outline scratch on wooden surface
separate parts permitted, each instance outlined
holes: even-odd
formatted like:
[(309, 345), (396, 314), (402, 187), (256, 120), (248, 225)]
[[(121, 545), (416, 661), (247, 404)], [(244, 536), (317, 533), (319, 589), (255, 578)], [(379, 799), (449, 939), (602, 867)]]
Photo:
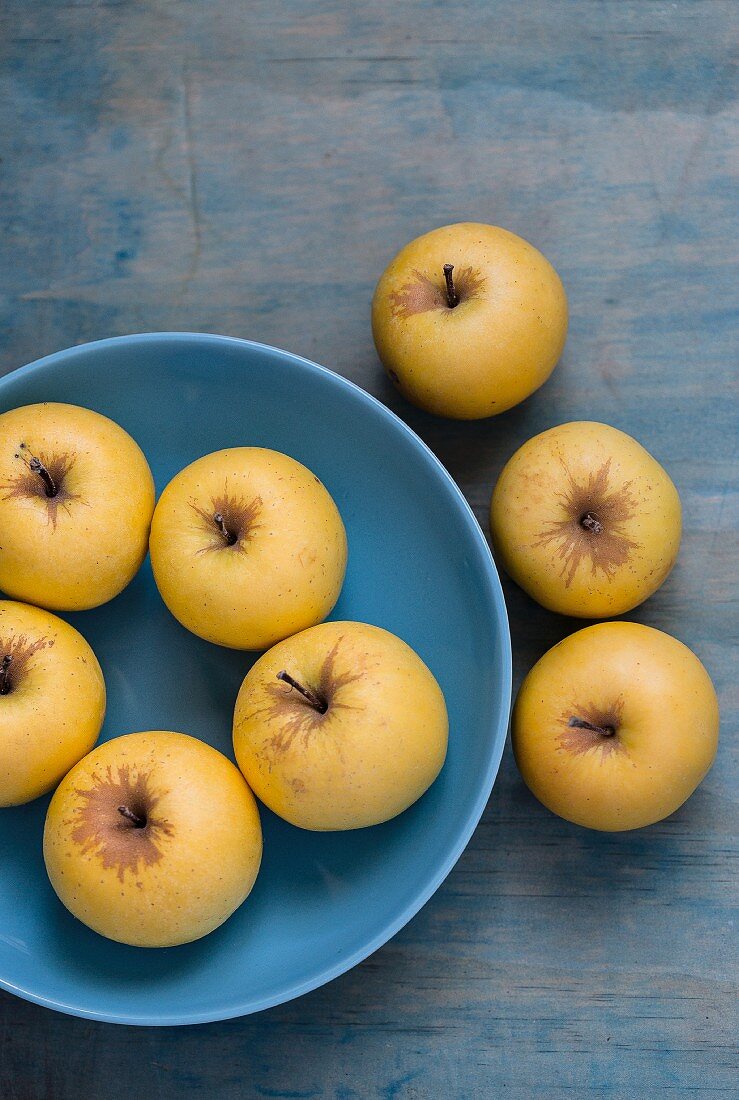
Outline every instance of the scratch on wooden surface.
[(354, 84), (359, 85), (385, 86), (400, 85), (420, 85), (429, 83), (428, 79), (420, 78), (379, 78), (375, 76), (366, 78), (345, 78), (341, 80), (341, 84), (348, 85)]
[(386, 62), (403, 62), (420, 60), (417, 55), (396, 55), (370, 56), (347, 54), (339, 55), (320, 55), (285, 57), (274, 57), (269, 59), (270, 64), (314, 63), (325, 62), (340, 62), (344, 63), (367, 62), (381, 63)]
[(174, 177), (167, 167), (167, 157), (170, 153), (175, 143), (175, 134), (173, 129), (168, 127), (163, 141), (157, 146), (154, 157), (154, 168), (161, 178), (167, 189), (179, 202), (192, 203), (191, 195), (192, 191), (189, 175), (185, 184)]
[(183, 94), (184, 120), (184, 145), (188, 174), (188, 201), (193, 237), (193, 247), (189, 269), (183, 280), (183, 292), (196, 276), (200, 262), (202, 247), (202, 238), (201, 215), (197, 176), (195, 141), (192, 113), (192, 95), (191, 78), (187, 66), (183, 66), (181, 79)]

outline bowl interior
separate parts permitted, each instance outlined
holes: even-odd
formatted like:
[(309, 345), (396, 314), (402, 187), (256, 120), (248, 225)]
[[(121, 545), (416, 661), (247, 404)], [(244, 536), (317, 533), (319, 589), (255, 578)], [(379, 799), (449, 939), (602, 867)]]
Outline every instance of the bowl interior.
[[(226, 1018), (280, 1003), (337, 975), (375, 949), (413, 915), (443, 879), (464, 847), (485, 805), (503, 750), (510, 695), (510, 644), (501, 591), (483, 534), (453, 482), (417, 437), (385, 408), (347, 381), (287, 353), (237, 340), (188, 334), (158, 334), (98, 342), (59, 353), (0, 380), (0, 410), (47, 399), (89, 406), (115, 419), (135, 437), (150, 461), (159, 493), (174, 473), (202, 454), (228, 446), (254, 444), (285, 451), (315, 471), (335, 498), (348, 530), (349, 562), (345, 586), (332, 616), (382, 625), (405, 639), (430, 666), (445, 692), (451, 720), (448, 761), (433, 788), (408, 812), (380, 827), (341, 834), (313, 834), (293, 828), (260, 806), (266, 843), (262, 869), (252, 896), (222, 928), (197, 943), (167, 950), (140, 950), (106, 941), (72, 918), (55, 898), (45, 874), (40, 843), (48, 798), (0, 813), (0, 984), (33, 1000), (77, 1014), (125, 1022), (168, 1024)], [(84, 634), (100, 658), (110, 697), (102, 738), (158, 727), (186, 732), (206, 740), (231, 757), (231, 715), (238, 688), (255, 655), (222, 650), (188, 634), (167, 612), (156, 591), (148, 561), (121, 596), (98, 610), (64, 616)]]

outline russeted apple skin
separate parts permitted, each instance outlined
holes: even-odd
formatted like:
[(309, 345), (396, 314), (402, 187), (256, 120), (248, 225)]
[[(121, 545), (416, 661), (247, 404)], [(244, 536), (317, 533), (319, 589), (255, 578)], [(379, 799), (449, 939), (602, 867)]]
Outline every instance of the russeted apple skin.
[[(517, 235), (497, 226), (469, 222), (442, 226), (410, 242), (394, 258), (379, 279), (372, 302), (372, 329), (377, 352), (391, 380), (408, 400), (431, 413), (457, 419), (478, 419), (500, 414), (525, 399), (546, 381), (561, 356), (567, 333), (568, 311), (566, 294), (556, 270), (534, 246)], [(451, 306), (444, 269), (450, 266), (456, 302)]]
[(49, 879), (59, 898), (74, 916), (105, 937), (141, 948), (173, 946), (199, 939), (221, 925), (247, 898), (256, 879), (262, 855), (262, 835), (257, 805), (241, 773), (226, 757), (198, 739), (171, 731), (150, 731), (125, 735), (104, 743), (77, 764), (57, 788), (49, 806), (44, 833), (44, 856)]
[[(154, 483), (146, 458), (133, 438), (115, 422), (97, 412), (74, 405), (50, 402), (19, 407), (0, 415), (0, 529), (2, 533), (0, 560), (0, 589), (10, 597), (55, 610), (85, 610), (105, 603), (120, 593), (135, 576), (147, 552), (149, 528), (154, 506)], [(55, 474), (57, 494), (49, 497), (42, 476), (32, 470), (35, 461)]]
[(490, 524), (494, 550), (504, 569), (530, 596), (547, 609), (569, 616), (596, 619), (624, 614), (643, 602), (659, 588), (675, 565), (681, 541), (681, 506), (678, 492), (666, 471), (640, 443), (615, 427), (595, 422), (572, 422), (549, 429), (524, 443), (505, 465), (494, 488), (490, 510)]
[(672, 814), (689, 798), (711, 767), (718, 746), (719, 710), (715, 691), (707, 671), (694, 653), (674, 637), (648, 626), (622, 621), (597, 624), (574, 633), (548, 651), (531, 670), (519, 690), (512, 717), (512, 744), (520, 773), (533, 794), (551, 811), (576, 824), (603, 831), (624, 831), (648, 826)]
[(166, 487), (157, 505), (152, 524), (150, 546), (154, 577), (165, 604), (183, 626), (210, 642), (237, 649), (258, 650), (325, 619), (338, 599), (346, 570), (347, 546), (345, 529), (333, 499), (318, 478), (301, 463), (277, 451), (255, 447), (229, 448), (200, 458), (180, 472)]
[(100, 666), (90, 646), (78, 631), (52, 613), (20, 602), (1, 600), (0, 605), (0, 663), (5, 656), (11, 657), (7, 670), (7, 692), (0, 695), (0, 808), (26, 803), (48, 792), (91, 749), (98, 737), (105, 715), (106, 695), (104, 679)]
[[(429, 788), (441, 770), (447, 750), (448, 718), (442, 689), (420, 657), (402, 639), (376, 626), (342, 621), (323, 623), (281, 642), (263, 655), (249, 671), (239, 692), (234, 715), (234, 748), (237, 761), (254, 792), (271, 810), (298, 827), (317, 831), (357, 829), (385, 821), (404, 811)], [(281, 677), (285, 672), (326, 708), (320, 710)]]

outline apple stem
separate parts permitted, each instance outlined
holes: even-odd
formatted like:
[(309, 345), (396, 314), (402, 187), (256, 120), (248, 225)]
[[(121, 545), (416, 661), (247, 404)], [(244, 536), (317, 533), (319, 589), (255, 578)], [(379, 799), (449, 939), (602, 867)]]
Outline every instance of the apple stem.
[(32, 454), (29, 464), (29, 471), (40, 476), (46, 490), (46, 496), (55, 496), (59, 492), (56, 483), (44, 464), (41, 460), (36, 458), (35, 454)]
[(146, 824), (146, 819), (141, 817), (135, 813), (128, 807), (124, 805), (121, 805), (117, 807), (119, 813), (133, 824), (137, 828), (143, 828)]
[(449, 308), (455, 308), (459, 303), (459, 299), (454, 284), (452, 275), (454, 267), (452, 264), (443, 264), (443, 270), (446, 286), (447, 301)]
[(580, 519), (580, 526), (594, 534), (600, 534), (603, 530), (603, 525), (594, 513), (587, 511)]
[(237, 540), (237, 535), (230, 531), (226, 525), (224, 517), (221, 512), (214, 512), (213, 519), (220, 532), (228, 545), (233, 546)]
[(573, 728), (585, 729), (594, 732), (598, 733), (606, 737), (614, 736), (616, 732), (615, 728), (609, 725), (599, 726), (574, 716), (569, 719), (568, 725)]
[(0, 695), (4, 695), (8, 694), (10, 690), (9, 671), (13, 658), (11, 654), (6, 654), (3, 658), (0, 664)]
[(284, 670), (277, 673), (277, 679), (283, 681), (296, 690), (306, 699), (308, 703), (320, 713), (325, 714), (328, 709), (328, 703), (316, 693), (302, 685)]
[[(42, 479), (45, 487), (46, 496), (52, 498), (56, 496), (58, 492), (58, 487), (46, 466), (37, 456), (31, 455), (30, 459), (28, 462), (28, 468)], [(26, 444), (21, 441), (20, 446), (20, 450), (27, 450)]]

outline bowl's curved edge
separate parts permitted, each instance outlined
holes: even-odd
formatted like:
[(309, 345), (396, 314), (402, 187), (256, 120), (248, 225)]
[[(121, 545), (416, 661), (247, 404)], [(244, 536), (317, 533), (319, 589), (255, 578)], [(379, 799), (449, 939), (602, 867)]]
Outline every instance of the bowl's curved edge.
[(352, 969), (385, 944), (417, 914), (443, 883), (465, 850), (481, 818), (492, 791), (504, 749), (510, 714), (512, 683), (512, 655), (509, 623), (501, 584), (491, 552), (482, 530), (464, 494), (433, 451), (402, 419), (376, 398), (350, 380), (325, 367), (297, 354), (254, 341), (208, 333), (162, 331), (107, 338), (78, 345), (51, 354), (15, 369), (0, 378), (0, 393), (6, 380), (62, 364), (66, 359), (93, 349), (98, 350), (123, 343), (192, 342), (246, 346), (327, 375), (359, 397), (365, 404), (393, 422), (424, 454), (461, 505), (461, 511), (479, 549), (500, 629), (503, 705), (493, 732), (494, 750), (479, 796), (469, 813), (465, 827), (456, 845), (429, 884), (419, 891), (398, 917), (389, 922), (368, 944), (307, 980), (260, 1001), (232, 1006), (227, 1010), (172, 1016), (114, 1015), (63, 1003), (14, 985), (0, 977), (0, 988), (38, 1005), (71, 1015), (101, 1022), (143, 1026), (178, 1026), (209, 1023), (248, 1015), (280, 1005), (317, 989)]

